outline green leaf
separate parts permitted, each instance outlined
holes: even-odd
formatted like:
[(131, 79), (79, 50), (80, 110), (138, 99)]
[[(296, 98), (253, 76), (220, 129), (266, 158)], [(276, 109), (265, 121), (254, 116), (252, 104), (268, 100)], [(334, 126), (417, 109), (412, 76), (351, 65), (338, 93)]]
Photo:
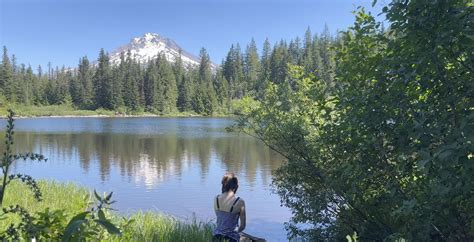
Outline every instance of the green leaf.
[(83, 219), (77, 219), (77, 214), (76, 217), (73, 218), (66, 227), (62, 239), (63, 242), (68, 241), (70, 241), (70, 239), (74, 232), (78, 230), (78, 228), (86, 221)]
[(105, 214), (104, 214), (103, 210), (99, 210), (98, 212), (98, 216), (100, 220), (106, 220)]
[(113, 234), (121, 234), (120, 230), (113, 224), (106, 220), (97, 220), (96, 218), (95, 222), (103, 226), (108, 232), (108, 233)]
[(112, 196), (113, 192), (109, 192), (111, 193), (107, 195), (105, 199), (106, 200), (108, 201), (108, 199), (109, 201)]
[(96, 198), (98, 201), (102, 201), (102, 198), (97, 194), (96, 190), (94, 190), (94, 194)]

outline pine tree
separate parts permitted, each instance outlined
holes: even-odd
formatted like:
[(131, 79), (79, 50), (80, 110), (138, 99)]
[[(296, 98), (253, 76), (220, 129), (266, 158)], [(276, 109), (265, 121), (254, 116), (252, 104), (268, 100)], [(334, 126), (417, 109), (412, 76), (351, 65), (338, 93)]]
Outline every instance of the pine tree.
[(4, 92), (1, 94), (7, 95), (5, 92), (6, 86), (10, 81), (13, 77), (13, 71), (12, 66), (10, 60), (8, 56), (8, 51), (6, 47), (7, 46), (3, 46), (3, 52), (2, 61), (0, 69), (0, 89)]
[(72, 73), (63, 66), (60, 70), (57, 66), (55, 72), (56, 74), (56, 82), (55, 99), (53, 100), (54, 104), (71, 104), (72, 100), (69, 90), (70, 83), (69, 85), (69, 83), (72, 78)]
[(317, 35), (315, 34), (313, 38), (312, 50), (313, 68), (314, 71), (316, 76), (319, 78), (321, 78), (322, 67), (323, 68), (322, 64), (320, 51), (319, 44), (319, 39)]
[(164, 55), (160, 55), (157, 62), (158, 63), (158, 67), (159, 81), (162, 99), (162, 105), (160, 108), (160, 112), (168, 113), (176, 111), (176, 106), (177, 102), (178, 92), (176, 83), (176, 79), (170, 64), (166, 59)]
[(286, 43), (282, 39), (279, 44), (275, 45), (273, 50), (272, 53), (270, 62), (271, 68), (270, 77), (270, 81), (276, 83), (282, 83), (285, 81), (287, 74), (287, 66), (289, 62), (288, 47), (287, 49)]
[(37, 83), (36, 78), (30, 65), (27, 67), (24, 79), (25, 77), (25, 92), (24, 90), (25, 96), (25, 105), (30, 105), (34, 104), (34, 91), (37, 87)]
[(229, 108), (230, 102), (228, 90), (228, 83), (224, 76), (222, 72), (222, 70), (218, 70), (215, 76), (214, 80), (214, 84), (216, 92), (218, 104), (223, 110), (225, 112), (227, 112), (228, 108)]
[(125, 68), (126, 70), (123, 83), (124, 83), (123, 94), (124, 99), (124, 103), (128, 110), (135, 111), (139, 110), (140, 106), (140, 102), (139, 87), (138, 85), (140, 76), (140, 71), (136, 68), (139, 68), (139, 64), (132, 58), (130, 50), (127, 52), (126, 63)]
[[(81, 107), (84, 102), (84, 98), (83, 93), (84, 95), (83, 87), (81, 81), (79, 77), (79, 72), (77, 75), (73, 76), (70, 83), (69, 90), (71, 97), (73, 105), (77, 107)], [(79, 60), (79, 67), (81, 64), (81, 60)]]
[(83, 93), (78, 94), (78, 100), (82, 100), (77, 104), (82, 108), (90, 109), (94, 107), (94, 98), (93, 79), (93, 75), (89, 61), (86, 55), (80, 59), (78, 69), (77, 79), (78, 81), (78, 86), (80, 83), (81, 88), (77, 88)]
[(33, 86), (32, 85), (33, 97), (33, 104), (35, 105), (39, 105), (44, 104), (44, 101), (42, 97), (44, 92), (43, 85), (43, 70), (40, 64), (37, 69), (37, 75), (35, 76), (35, 80)]
[(12, 97), (13, 91), (11, 87), (13, 80), (13, 67), (9, 57), (8, 56), (8, 51), (6, 47), (4, 45), (3, 50), (2, 63), (0, 73), (0, 86), (2, 91), (3, 89), (3, 94), (8, 101), (12, 101)]
[(180, 111), (191, 111), (193, 108), (193, 97), (195, 93), (195, 85), (194, 78), (192, 78), (195, 74), (196, 70), (188, 70), (182, 77), (183, 81), (181, 82), (182, 86), (179, 90), (178, 103), (177, 105)]
[(223, 67), (223, 74), (224, 76), (229, 82), (230, 95), (233, 96), (235, 95), (236, 85), (235, 74), (235, 66), (234, 62), (236, 61), (235, 58), (236, 57), (235, 52), (234, 45), (232, 44), (227, 55), (225, 60), (222, 65)]
[(335, 54), (331, 47), (332, 45), (332, 40), (331, 35), (329, 29), (326, 24), (324, 30), (319, 40), (319, 48), (321, 59), (321, 77), (330, 87), (334, 87), (335, 64)]
[(190, 104), (190, 100), (188, 96), (190, 94), (189, 91), (189, 85), (183, 65), (182, 58), (182, 52), (180, 49), (179, 54), (173, 66), (173, 70), (175, 75), (177, 86), (177, 103), (176, 105), (178, 110), (182, 112), (187, 111), (189, 111)]
[(216, 110), (217, 106), (217, 100), (215, 90), (213, 86), (211, 68), (210, 63), (210, 59), (205, 48), (202, 48), (200, 52), (200, 60), (198, 78), (198, 86), (196, 94), (196, 102), (197, 108), (196, 112), (200, 113), (204, 113), (210, 115)]
[(158, 69), (157, 65), (155, 61), (149, 61), (147, 65), (147, 68), (144, 77), (144, 93), (145, 107), (145, 111), (152, 112), (154, 112), (158, 110), (158, 98), (161, 98), (161, 94), (157, 91), (159, 83), (158, 84), (159, 78)]
[(20, 64), (18, 68), (16, 68), (16, 70), (14, 74), (14, 78), (16, 85), (15, 94), (17, 103), (26, 104), (28, 96), (27, 91), (28, 87), (27, 89), (28, 84), (26, 81), (26, 68), (24, 64)]
[(303, 59), (302, 64), (306, 71), (309, 72), (313, 72), (314, 70), (313, 57), (313, 53), (312, 46), (313, 44), (311, 32), (310, 28), (308, 27), (305, 33), (304, 42)]
[(256, 84), (256, 88), (257, 96), (261, 96), (262, 95), (266, 85), (270, 78), (271, 68), (271, 46), (269, 41), (267, 37), (263, 45), (261, 60), (261, 70), (260, 75)]
[(113, 102), (112, 89), (113, 91), (113, 82), (111, 72), (111, 67), (109, 61), (109, 57), (102, 48), (99, 54), (98, 63), (98, 67), (96, 71), (94, 76), (95, 92), (95, 102), (97, 108), (101, 107), (109, 110), (113, 110), (115, 108), (115, 104)]
[(247, 91), (256, 89), (258, 79), (260, 75), (260, 70), (261, 68), (256, 44), (253, 38), (252, 39), (249, 45), (247, 45), (246, 49), (244, 67), (244, 73), (247, 85)]
[(123, 89), (123, 83), (126, 70), (125, 69), (126, 64), (125, 63), (125, 53), (122, 51), (120, 54), (120, 63), (114, 67), (112, 71), (113, 81), (113, 88), (112, 92), (113, 100), (115, 107), (120, 107), (124, 105), (123, 96), (122, 97)]

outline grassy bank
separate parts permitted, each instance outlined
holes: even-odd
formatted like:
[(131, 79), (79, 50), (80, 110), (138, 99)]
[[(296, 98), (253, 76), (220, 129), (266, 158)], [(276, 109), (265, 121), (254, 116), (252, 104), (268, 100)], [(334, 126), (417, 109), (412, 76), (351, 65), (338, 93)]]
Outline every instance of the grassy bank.
[[(111, 236), (103, 241), (209, 241), (211, 237), (211, 224), (197, 221), (182, 221), (169, 216), (154, 212), (137, 212), (127, 217), (126, 220), (131, 221), (127, 226), (122, 226), (122, 236)], [(13, 204), (18, 204), (25, 208), (31, 213), (43, 211), (48, 207), (52, 210), (64, 210), (66, 217), (65, 221), (69, 221), (73, 215), (77, 214), (85, 210), (89, 206), (89, 202), (93, 199), (91, 192), (84, 188), (71, 183), (61, 183), (43, 180), (39, 182), (39, 186), (43, 194), (43, 201), (37, 202), (34, 198), (31, 192), (25, 185), (14, 182), (7, 188), (4, 204), (4, 207)], [(11, 215), (5, 219), (0, 221), (0, 230), (4, 231), (11, 222), (18, 222), (18, 217)], [(110, 215), (114, 224), (124, 224), (124, 218), (115, 213), (111, 213)]]
[(115, 115), (115, 111), (103, 110), (105, 109), (89, 110), (78, 110), (73, 107), (69, 105), (60, 105), (38, 106), (11, 105), (7, 106), (9, 107), (4, 106), (0, 107), (0, 116), (5, 117), (7, 114), (7, 109), (10, 108), (15, 111), (16, 115), (23, 117), (29, 117), (52, 116), (111, 116)]
[[(62, 105), (34, 106), (16, 105), (0, 106), (0, 117), (6, 117), (7, 113), (7, 109), (10, 108), (15, 111), (16, 115), (22, 117), (40, 117), (63, 116), (76, 116), (80, 117), (95, 116), (114, 117), (129, 116), (141, 116), (145, 117), (148, 116), (171, 117), (199, 117), (204, 115), (197, 114), (193, 112), (177, 112), (179, 111), (164, 114), (160, 114), (148, 112), (140, 111), (128, 112), (124, 110), (118, 112), (111, 110), (100, 109), (92, 110), (85, 110), (77, 109), (69, 105)], [(211, 116), (215, 117), (229, 117), (232, 115), (221, 113), (217, 113)]]

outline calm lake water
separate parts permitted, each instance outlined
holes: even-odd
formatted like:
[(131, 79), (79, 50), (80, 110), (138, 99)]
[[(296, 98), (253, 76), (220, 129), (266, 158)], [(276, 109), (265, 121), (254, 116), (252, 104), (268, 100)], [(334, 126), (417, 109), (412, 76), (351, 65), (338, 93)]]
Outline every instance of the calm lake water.
[[(228, 170), (237, 174), (240, 180), (238, 195), (246, 200), (247, 208), (247, 232), (266, 238), (270, 241), (286, 241), (286, 233), (283, 225), (291, 215), (288, 209), (280, 206), (279, 197), (271, 192), (272, 172), (282, 164), (283, 158), (255, 139), (245, 135), (225, 132), (225, 128), (233, 123), (232, 119), (209, 118), (33, 118), (16, 120), (15, 146), (22, 152), (34, 151), (43, 154), (48, 158), (48, 162), (43, 163), (19, 161), (14, 168), (19, 172), (29, 174), (36, 178), (48, 178), (66, 182), (70, 181), (101, 191), (114, 191), (114, 196), (117, 201), (114, 207), (124, 213), (129, 213), (140, 209), (160, 211), (184, 219), (195, 217), (203, 221), (214, 220), (213, 199), (220, 191), (220, 180), (224, 172)], [(0, 120), (1, 129), (5, 130), (6, 120)]]

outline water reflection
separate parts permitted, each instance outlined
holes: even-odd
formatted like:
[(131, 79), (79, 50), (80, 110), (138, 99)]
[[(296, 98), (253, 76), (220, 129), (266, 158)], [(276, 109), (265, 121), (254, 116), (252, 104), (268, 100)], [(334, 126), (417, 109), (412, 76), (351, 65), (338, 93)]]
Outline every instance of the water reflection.
[(142, 180), (149, 184), (155, 184), (166, 179), (166, 176), (181, 176), (183, 169), (187, 169), (193, 162), (198, 162), (201, 175), (203, 179), (208, 176), (210, 157), (214, 154), (222, 163), (224, 169), (246, 174), (245, 181), (252, 185), (256, 178), (257, 170), (261, 171), (260, 175), (264, 178), (264, 185), (268, 185), (271, 179), (271, 171), (279, 167), (282, 159), (275, 153), (253, 138), (236, 135), (217, 137), (183, 137), (167, 134), (142, 135), (123, 133), (92, 133), (88, 132), (74, 133), (41, 133), (20, 131), (15, 134), (15, 148), (23, 152), (47, 152), (54, 157), (53, 162), (74, 162), (73, 156), (77, 154), (82, 169), (86, 172), (90, 170), (92, 160), (98, 160), (101, 181), (109, 180), (111, 167), (119, 167), (121, 176), (127, 176)]
[[(115, 207), (122, 212), (130, 212), (139, 209), (154, 209), (180, 217), (186, 218), (195, 214), (198, 218), (207, 221), (215, 217), (212, 207), (212, 199), (220, 190), (220, 178), (226, 170), (236, 172), (241, 182), (238, 194), (246, 200), (248, 215), (248, 232), (262, 235), (270, 241), (285, 240), (286, 234), (282, 224), (291, 217), (288, 209), (280, 207), (279, 198), (270, 192), (271, 175), (281, 164), (282, 158), (259, 141), (248, 136), (225, 132), (225, 128), (231, 124), (233, 120), (197, 118), (185, 119), (149, 118), (40, 118), (17, 120), (14, 148), (22, 152), (35, 152), (42, 153), (49, 159), (47, 163), (19, 162), (14, 168), (19, 172), (29, 174), (36, 178), (51, 178), (61, 181), (70, 181), (102, 191), (113, 191), (117, 202)], [(0, 119), (0, 127), (5, 127), (5, 121)], [(0, 141), (0, 151), (5, 147)]]

